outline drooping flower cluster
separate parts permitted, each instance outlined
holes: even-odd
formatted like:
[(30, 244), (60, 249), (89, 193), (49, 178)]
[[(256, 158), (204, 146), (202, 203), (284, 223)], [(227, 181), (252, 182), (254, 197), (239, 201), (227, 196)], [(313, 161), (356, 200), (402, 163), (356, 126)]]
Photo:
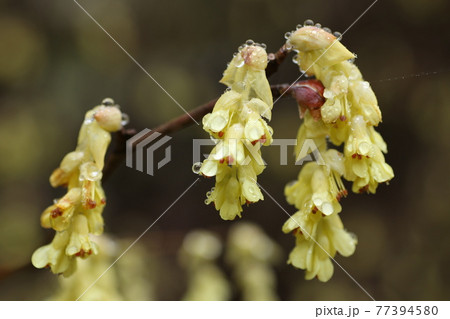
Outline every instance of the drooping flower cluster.
[(123, 115), (112, 99), (107, 98), (100, 105), (87, 112), (79, 134), (77, 148), (65, 156), (59, 166), (50, 176), (50, 184), (54, 187), (62, 186), (67, 188), (67, 192), (62, 198), (55, 200), (54, 204), (45, 209), (41, 216), (41, 225), (45, 228), (52, 228), (57, 232), (51, 243), (37, 249), (32, 256), (32, 263), (36, 268), (50, 267), (53, 273), (62, 274), (67, 277), (76, 270), (76, 257), (86, 258), (92, 254), (97, 254), (98, 250), (97, 245), (91, 239), (91, 235), (100, 235), (103, 231), (103, 223), (102, 212), (106, 202), (106, 198), (101, 183), (105, 154), (111, 139), (110, 132), (118, 131), (123, 126)]
[(273, 267), (281, 262), (281, 250), (277, 243), (273, 240), (258, 226), (254, 224), (244, 222), (235, 224), (230, 230), (227, 242), (227, 248), (225, 256), (225, 260), (232, 269), (232, 276), (236, 283), (237, 288), (240, 290), (241, 299), (247, 301), (278, 300), (276, 289), (277, 284), (276, 273)]
[(185, 269), (187, 274), (187, 290), (184, 295), (183, 300), (196, 301), (208, 301), (229, 300), (231, 296), (231, 287), (224, 273), (217, 264), (217, 262), (222, 252), (222, 243), (218, 237), (214, 233), (203, 230), (196, 230), (187, 234), (183, 242), (183, 244), (179, 252), (180, 262)]
[(221, 81), (229, 87), (216, 103), (212, 112), (204, 116), (203, 121), (204, 130), (208, 132), (217, 144), (196, 172), (208, 177), (216, 176), (216, 185), (207, 195), (206, 204), (214, 202), (216, 209), (220, 211), (220, 216), (225, 220), (231, 220), (241, 214), (243, 204), (256, 202), (264, 198), (257, 184), (257, 176), (264, 170), (264, 163), (261, 157), (260, 147), (270, 145), (272, 141), (272, 131), (263, 118), (270, 120), (271, 116), (272, 98), (271, 90), (265, 74), (268, 60), (264, 45), (259, 45), (250, 40), (242, 46), (229, 64)]
[[(311, 279), (315, 277), (322, 281), (328, 281), (333, 273), (333, 265), (330, 259), (338, 252), (345, 257), (353, 254), (357, 242), (356, 238), (345, 230), (338, 214), (341, 212), (340, 199), (348, 194), (341, 178), (354, 182), (352, 190), (357, 193), (370, 192), (374, 194), (379, 183), (387, 182), (394, 177), (392, 168), (385, 162), (383, 153), (387, 153), (387, 147), (380, 134), (373, 128), (381, 122), (381, 114), (375, 95), (368, 82), (363, 80), (361, 73), (353, 61), (354, 57), (330, 31), (308, 21), (287, 36), (287, 46), (297, 52), (295, 59), (301, 70), (321, 81), (324, 86), (323, 96), (326, 100), (319, 112), (302, 110), (304, 121), (299, 130), (297, 140), (296, 157), (300, 154), (301, 147), (306, 140), (313, 140), (323, 161), (307, 163), (302, 169), (296, 182), (286, 185), (285, 192), (288, 202), (299, 210), (283, 225), (283, 231), (287, 233), (292, 231), (296, 237), (296, 246), (290, 254), (289, 262), (296, 267), (306, 270), (306, 278)], [(328, 140), (336, 146), (344, 144), (344, 153), (327, 147)]]

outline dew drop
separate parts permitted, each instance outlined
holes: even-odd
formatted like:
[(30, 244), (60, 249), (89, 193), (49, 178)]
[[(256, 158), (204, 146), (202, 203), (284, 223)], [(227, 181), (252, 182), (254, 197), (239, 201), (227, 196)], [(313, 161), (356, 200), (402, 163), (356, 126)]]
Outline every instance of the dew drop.
[(286, 185), (286, 187), (290, 187), (294, 186), (297, 182), (297, 180), (295, 180), (288, 182)]
[(87, 177), (85, 178), (91, 181), (96, 181), (100, 179), (101, 177), (101, 172), (97, 171), (90, 171)]
[(122, 114), (121, 125), (124, 126), (128, 124), (129, 122), (129, 116), (127, 114), (123, 113)]
[(320, 23), (316, 23), (315, 26), (317, 28), (322, 28), (322, 25)]
[(323, 30), (326, 32), (331, 34), (332, 33), (331, 29), (327, 27), (323, 27)]
[(261, 43), (260, 47), (261, 46), (265, 51), (267, 49), (267, 45), (265, 43)]
[(194, 163), (192, 167), (192, 171), (196, 174), (199, 174), (202, 166), (202, 163), (201, 162), (197, 162), (195, 163)]
[(339, 40), (343, 39), (342, 38), (342, 34), (341, 33), (336, 31), (336, 32), (333, 33), (334, 36)]
[(212, 136), (210, 136), (210, 139), (216, 144), (220, 141)]
[(227, 92), (231, 91), (231, 87), (227, 87), (225, 90), (225, 92)]
[(94, 163), (90, 162), (86, 163), (85, 163), (80, 166), (80, 173), (79, 180), (81, 181), (85, 180), (92, 181), (97, 181), (101, 180), (102, 176), (102, 173)]
[(290, 32), (286, 32), (284, 36), (286, 38), (284, 39), (289, 39), (292, 33)]
[(296, 29), (297, 30), (303, 27), (305, 25), (299, 24), (297, 24)]
[(308, 19), (304, 21), (304, 26), (312, 26), (314, 25), (314, 21), (310, 19)]
[(237, 69), (238, 68), (241, 68), (243, 65), (244, 67), (245, 61), (243, 60), (238, 64), (236, 64)]
[(245, 44), (249, 46), (253, 45), (256, 43), (252, 40), (250, 39), (248, 40), (247, 40)]
[(105, 98), (104, 100), (103, 98), (102, 105), (107, 106), (111, 106), (115, 105), (115, 103), (113, 99), (111, 98)]
[(358, 240), (356, 239), (358, 239), (356, 234), (352, 232), (348, 232), (348, 233), (353, 240), (356, 241)]
[(325, 215), (331, 215), (333, 212), (333, 207), (331, 203), (327, 202), (326, 202), (322, 205), (321, 210)]
[(94, 122), (95, 118), (94, 120), (94, 117), (91, 117), (84, 120), (84, 122), (85, 125), (88, 125)]
[(292, 61), (293, 63), (298, 64), (298, 60), (296, 59), (298, 59), (298, 55), (294, 55), (296, 56), (293, 56)]

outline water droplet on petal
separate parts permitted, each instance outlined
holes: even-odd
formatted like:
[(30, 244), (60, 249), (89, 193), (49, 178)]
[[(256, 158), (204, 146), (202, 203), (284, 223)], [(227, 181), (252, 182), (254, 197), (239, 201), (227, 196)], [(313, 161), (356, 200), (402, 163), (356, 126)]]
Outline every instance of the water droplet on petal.
[(284, 36), (286, 38), (284, 39), (289, 39), (292, 33), (290, 32), (286, 32)]
[(253, 40), (249, 39), (250, 40), (247, 40), (245, 44), (249, 46), (254, 45), (255, 42)]
[(102, 176), (102, 172), (98, 168), (93, 162), (87, 162), (89, 163), (85, 163), (80, 166), (80, 173), (79, 180), (81, 181), (85, 180), (92, 181), (97, 181), (101, 180)]
[(220, 141), (212, 136), (210, 136), (210, 139), (216, 144)]
[(322, 25), (320, 23), (316, 23), (315, 26), (317, 28), (322, 28)]
[(327, 202), (323, 203), (321, 209), (322, 213), (323, 213), (328, 216), (329, 214), (330, 216), (333, 212), (333, 207), (331, 203)]
[(297, 182), (297, 180), (295, 180), (288, 182), (286, 185), (286, 187), (290, 187), (294, 186)]
[(260, 47), (261, 46), (265, 51), (267, 49), (267, 45), (265, 43), (261, 43)]
[(332, 33), (331, 29), (327, 27), (323, 27), (322, 29), (326, 32), (331, 34)]
[(336, 32), (333, 33), (334, 36), (339, 40), (343, 39), (342, 38), (342, 34), (341, 33), (336, 31)]
[(192, 171), (196, 174), (199, 174), (202, 166), (202, 163), (201, 162), (197, 162), (195, 163), (194, 163), (192, 167)]
[(104, 100), (103, 98), (102, 105), (107, 106), (111, 106), (115, 105), (115, 103), (113, 99), (111, 98), (105, 98)]
[(129, 122), (129, 116), (127, 114), (123, 113), (122, 114), (121, 125), (124, 126), (128, 124)]
[(298, 55), (294, 55), (296, 56), (293, 56), (292, 61), (293, 63), (298, 64), (298, 60), (296, 59), (298, 59)]
[(314, 24), (313, 20), (309, 19), (308, 19), (304, 21), (304, 26), (313, 26)]
[(305, 25), (301, 24), (297, 24), (296, 29), (297, 30), (303, 27)]
[(231, 91), (231, 87), (227, 87), (225, 90), (225, 92), (227, 92)]
[(95, 118), (94, 120), (94, 117), (90, 117), (92, 118), (88, 118), (84, 120), (84, 124), (87, 125), (88, 125), (94, 122)]

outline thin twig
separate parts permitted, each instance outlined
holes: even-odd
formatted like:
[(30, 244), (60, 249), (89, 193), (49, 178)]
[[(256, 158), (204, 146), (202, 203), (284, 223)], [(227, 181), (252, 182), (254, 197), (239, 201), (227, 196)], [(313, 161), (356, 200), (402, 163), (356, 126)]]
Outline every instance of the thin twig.
[(266, 76), (269, 77), (273, 74), (277, 72), (279, 67), (283, 62), (287, 56), (291, 51), (287, 49), (286, 45), (283, 45), (276, 53), (272, 53), (268, 54), (269, 63), (268, 64), (266, 68)]

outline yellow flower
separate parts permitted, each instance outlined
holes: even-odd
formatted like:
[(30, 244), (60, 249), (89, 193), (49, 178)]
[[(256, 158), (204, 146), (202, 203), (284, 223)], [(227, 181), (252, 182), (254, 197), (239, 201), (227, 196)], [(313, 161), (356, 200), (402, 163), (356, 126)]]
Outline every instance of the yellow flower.
[[(353, 235), (344, 230), (342, 222), (337, 214), (333, 214), (329, 216), (323, 217), (319, 215), (303, 214), (294, 217), (299, 226), (293, 230), (296, 237), (296, 246), (290, 253), (288, 262), (295, 267), (306, 270), (305, 278), (309, 280), (316, 277), (321, 281), (325, 282), (329, 280), (333, 273), (333, 265), (330, 258), (334, 258), (337, 252), (346, 257), (353, 254), (356, 246), (357, 240)], [(290, 228), (285, 227), (284, 232), (290, 231)], [(307, 235), (305, 229), (309, 230)]]
[(105, 195), (101, 184), (102, 172), (105, 154), (111, 139), (110, 132), (121, 129), (123, 115), (111, 99), (105, 99), (102, 105), (96, 107), (86, 113), (85, 119), (81, 127), (76, 150), (67, 154), (63, 159), (60, 165), (50, 176), (50, 183), (53, 187), (64, 186), (68, 188), (67, 193), (44, 211), (41, 216), (41, 225), (45, 228), (52, 228), (57, 232), (51, 244), (42, 247), (36, 250), (32, 257), (32, 263), (36, 268), (50, 267), (53, 273), (62, 273), (66, 276), (71, 275), (76, 268), (76, 257), (85, 258), (92, 254), (97, 254), (98, 249), (95, 243), (91, 241), (90, 234), (99, 235), (103, 232), (103, 219), (101, 215), (106, 201)]
[[(353, 254), (357, 240), (345, 231), (338, 215), (341, 211), (340, 199), (348, 194), (342, 182), (342, 177), (353, 182), (352, 191), (357, 192), (375, 192), (378, 183), (387, 182), (394, 177), (392, 168), (385, 162), (383, 154), (387, 152), (387, 146), (380, 134), (373, 128), (380, 123), (382, 118), (376, 97), (368, 82), (364, 81), (360, 71), (353, 62), (355, 56), (349, 51), (332, 35), (326, 30), (313, 26), (304, 26), (288, 35), (287, 45), (299, 54), (295, 58), (295, 62), (310, 75), (321, 81), (325, 88), (323, 95), (326, 100), (320, 109), (320, 116), (312, 116), (309, 112), (304, 115), (304, 121), (298, 132), (296, 152), (297, 161), (303, 143), (308, 139), (312, 139), (326, 164), (307, 163), (301, 171), (296, 182), (286, 186), (285, 191), (288, 202), (299, 210), (283, 225), (284, 233), (294, 232), (296, 239), (296, 246), (290, 255), (289, 262), (296, 267), (306, 270), (306, 279), (317, 277), (320, 281), (328, 281), (333, 274), (333, 266), (330, 259), (338, 252), (345, 257)], [(344, 144), (344, 154), (332, 149), (328, 149), (327, 139), (337, 146)]]
[(297, 62), (301, 68), (306, 71), (308, 75), (313, 75), (317, 73), (317, 70), (354, 58), (355, 56), (342, 45), (335, 36), (318, 27), (312, 26), (305, 26), (307, 27), (302, 27), (291, 33), (286, 44), (298, 53), (296, 57)]
[(64, 231), (60, 232), (57, 232), (53, 240), (50, 244), (43, 246), (37, 249), (33, 254), (31, 260), (33, 265), (38, 268), (50, 267), (52, 272), (56, 274), (62, 274), (66, 277), (70, 276), (76, 269), (76, 263), (73, 257), (65, 254), (65, 249), (68, 243), (70, 236), (69, 231)]
[(216, 177), (216, 185), (207, 195), (206, 204), (214, 202), (216, 209), (220, 211), (220, 216), (226, 220), (232, 220), (237, 216), (241, 217), (242, 204), (256, 202), (264, 198), (257, 184), (257, 176), (264, 170), (264, 162), (261, 157), (260, 146), (271, 144), (273, 131), (262, 118), (271, 119), (272, 96), (270, 86), (265, 75), (265, 69), (267, 65), (267, 54), (263, 46), (249, 42), (241, 47), (228, 66), (221, 81), (230, 87), (216, 102), (213, 112), (205, 115), (202, 122), (204, 128), (217, 143), (208, 158), (202, 163), (198, 172), (207, 177)]

